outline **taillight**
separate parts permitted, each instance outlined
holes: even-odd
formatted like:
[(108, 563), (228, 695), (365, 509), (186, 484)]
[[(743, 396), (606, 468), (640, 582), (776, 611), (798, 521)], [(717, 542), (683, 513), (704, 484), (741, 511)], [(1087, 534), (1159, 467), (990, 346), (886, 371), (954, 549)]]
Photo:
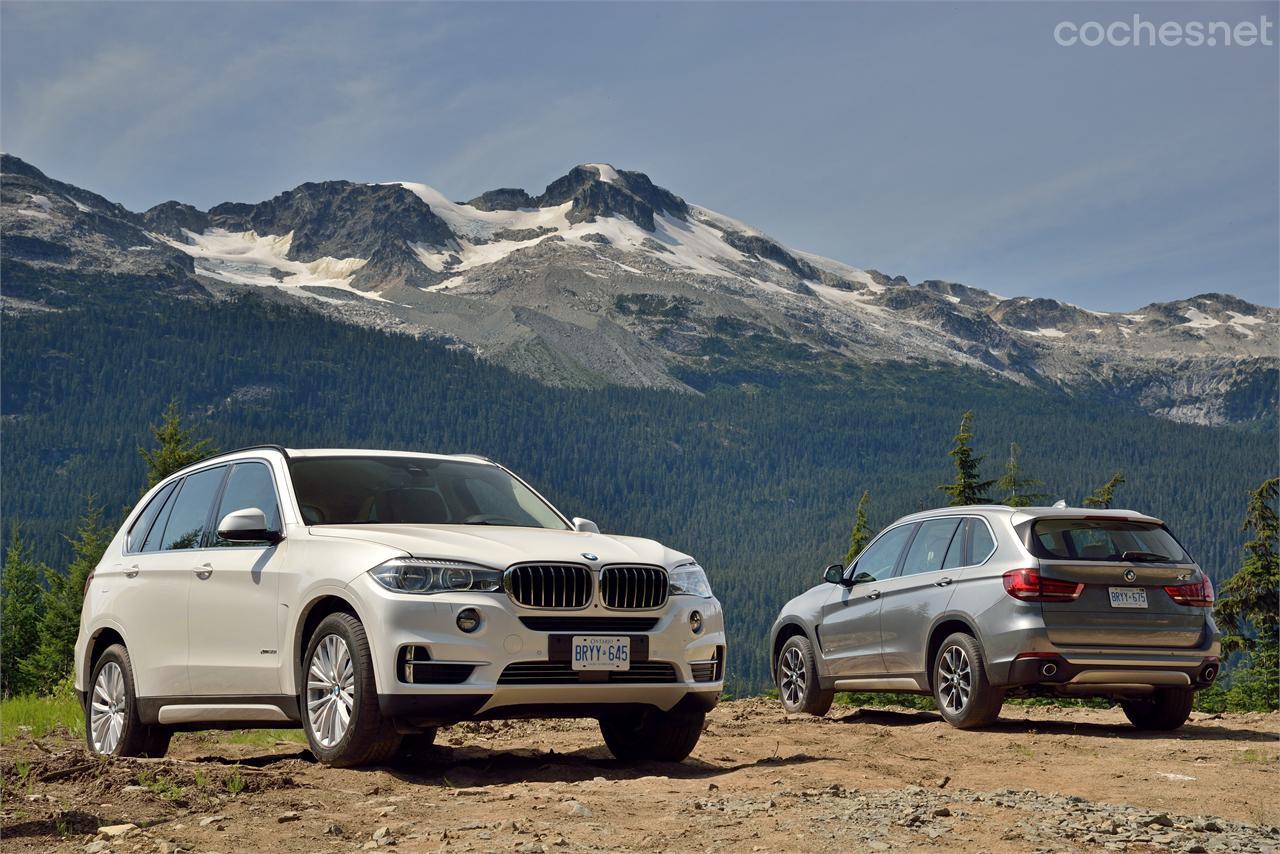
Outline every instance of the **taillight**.
[(1178, 604), (1191, 606), (1208, 607), (1214, 605), (1215, 597), (1213, 587), (1209, 578), (1206, 574), (1201, 581), (1183, 585), (1165, 586), (1164, 589), (1173, 601)]
[(1043, 578), (1036, 568), (1026, 568), (1008, 571), (1003, 574), (1003, 582), (1005, 590), (1009, 595), (1022, 601), (1035, 602), (1066, 602), (1075, 601), (1085, 588), (1083, 583)]

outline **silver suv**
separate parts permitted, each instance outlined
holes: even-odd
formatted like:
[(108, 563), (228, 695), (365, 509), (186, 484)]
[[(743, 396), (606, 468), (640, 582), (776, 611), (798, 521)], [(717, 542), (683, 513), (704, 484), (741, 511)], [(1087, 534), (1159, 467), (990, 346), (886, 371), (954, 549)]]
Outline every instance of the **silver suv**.
[(772, 666), (782, 702), (787, 711), (825, 714), (836, 691), (932, 694), (943, 717), (955, 727), (973, 728), (994, 722), (1008, 694), (1107, 698), (1119, 701), (1130, 721), (1140, 729), (1175, 729), (1187, 721), (1196, 689), (1210, 685), (1219, 672), (1219, 632), (1211, 616), (1214, 593), (1210, 580), (1159, 519), (1126, 510), (968, 506), (923, 512), (902, 518), (879, 534), (850, 566), (828, 566), (824, 583), (787, 602), (771, 630)]

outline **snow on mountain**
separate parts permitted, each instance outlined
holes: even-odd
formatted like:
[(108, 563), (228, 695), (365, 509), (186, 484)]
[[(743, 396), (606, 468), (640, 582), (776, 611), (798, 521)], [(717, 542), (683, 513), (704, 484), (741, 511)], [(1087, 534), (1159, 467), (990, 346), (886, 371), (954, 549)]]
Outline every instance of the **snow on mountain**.
[(746, 223), (685, 201), (639, 173), (596, 162), (575, 167), (534, 196), (520, 188), (500, 188), (457, 203), (424, 183), (309, 182), (259, 204), (226, 203), (205, 211), (170, 201), (137, 215), (87, 191), (54, 181), (19, 159), (5, 155), (1, 217), (7, 263), (158, 276), (187, 291), (264, 290), (344, 320), (446, 338), (549, 383), (571, 385), (613, 383), (689, 390), (677, 376), (689, 371), (810, 370), (831, 360), (955, 363), (1020, 382), (1117, 395), (1167, 418), (1213, 423), (1269, 416), (1275, 405), (1280, 311), (1217, 293), (1148, 306), (1126, 314), (1097, 312), (1052, 299), (1001, 296), (964, 284), (935, 280), (916, 283), (786, 247)]

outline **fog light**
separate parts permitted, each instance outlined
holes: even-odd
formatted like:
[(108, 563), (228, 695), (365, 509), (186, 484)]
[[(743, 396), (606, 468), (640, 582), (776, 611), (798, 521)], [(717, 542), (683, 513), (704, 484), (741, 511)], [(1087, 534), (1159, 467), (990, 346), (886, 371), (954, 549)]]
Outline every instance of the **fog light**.
[(693, 634), (700, 634), (703, 628), (703, 617), (700, 611), (695, 610), (690, 613), (689, 618), (690, 627)]
[(481, 624), (481, 618), (479, 612), (473, 608), (465, 608), (458, 613), (456, 620), (457, 625), (460, 630), (465, 633), (471, 633), (477, 630)]

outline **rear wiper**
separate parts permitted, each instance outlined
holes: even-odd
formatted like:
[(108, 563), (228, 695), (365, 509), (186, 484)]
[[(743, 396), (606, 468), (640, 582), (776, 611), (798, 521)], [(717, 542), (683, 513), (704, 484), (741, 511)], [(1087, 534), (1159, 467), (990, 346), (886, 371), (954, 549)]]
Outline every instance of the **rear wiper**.
[(1121, 560), (1125, 561), (1146, 562), (1171, 562), (1171, 557), (1157, 553), (1146, 551), (1126, 551), (1121, 556)]

